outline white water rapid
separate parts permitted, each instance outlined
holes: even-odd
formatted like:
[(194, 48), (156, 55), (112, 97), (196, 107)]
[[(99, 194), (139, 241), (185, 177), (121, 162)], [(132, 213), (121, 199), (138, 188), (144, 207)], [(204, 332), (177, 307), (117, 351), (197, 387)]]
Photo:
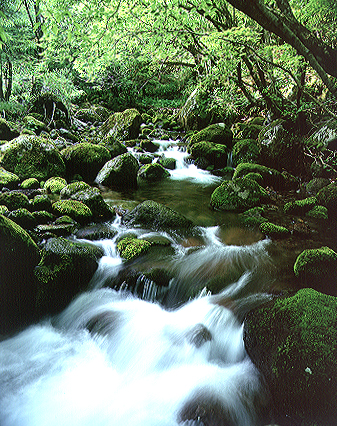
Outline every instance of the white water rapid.
[[(28, 328), (15, 336), (0, 342), (0, 426), (261, 426), (258, 416), (259, 406), (264, 399), (264, 390), (257, 371), (245, 352), (243, 338), (242, 311), (269, 297), (263, 294), (263, 287), (256, 272), (268, 262), (267, 239), (246, 246), (226, 245), (219, 236), (219, 227), (201, 227), (194, 245), (182, 244), (183, 237), (138, 228), (128, 229), (117, 219), (111, 226), (116, 232), (114, 239), (95, 241), (105, 251), (88, 292), (80, 295), (60, 314)], [(154, 287), (151, 282), (142, 283), (142, 293), (132, 292), (126, 285), (117, 290), (106, 287), (125, 266), (116, 249), (117, 240), (129, 232), (140, 238), (148, 237), (161, 238), (169, 242), (172, 253), (156, 256), (155, 261), (172, 273), (173, 277), (166, 288)], [(185, 162), (186, 153), (164, 144), (162, 152), (177, 159), (177, 169), (171, 172), (171, 179), (194, 179), (203, 184), (215, 183), (218, 178)], [(218, 285), (220, 280), (222, 291), (218, 295), (210, 295), (207, 284)]]

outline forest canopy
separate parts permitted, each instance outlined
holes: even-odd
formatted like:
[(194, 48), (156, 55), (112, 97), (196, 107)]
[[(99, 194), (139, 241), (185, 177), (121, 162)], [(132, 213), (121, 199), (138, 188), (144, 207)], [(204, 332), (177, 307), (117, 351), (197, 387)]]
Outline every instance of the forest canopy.
[(180, 107), (196, 86), (202, 84), (207, 95), (204, 107), (220, 117), (236, 114), (243, 108), (266, 108), (273, 117), (296, 116), (302, 111), (319, 107), (332, 115), (337, 91), (337, 6), (335, 0), (274, 0), (228, 0), (82, 0), (2, 0), (0, 12), (0, 100), (2, 111), (22, 111), (36, 93), (44, 88), (56, 93), (68, 103), (77, 98), (97, 102), (115, 110), (137, 105)]

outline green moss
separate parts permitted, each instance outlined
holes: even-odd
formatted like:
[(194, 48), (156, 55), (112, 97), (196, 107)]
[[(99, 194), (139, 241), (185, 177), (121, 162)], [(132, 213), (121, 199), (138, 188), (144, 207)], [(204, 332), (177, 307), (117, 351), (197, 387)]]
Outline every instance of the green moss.
[(7, 189), (12, 189), (16, 187), (20, 181), (20, 179), (16, 174), (6, 171), (4, 168), (0, 167), (0, 188), (5, 187), (9, 188)]
[(45, 194), (40, 194), (42, 195), (36, 195), (32, 201), (31, 202), (31, 210), (36, 211), (43, 211), (41, 210), (51, 211), (52, 207), (52, 203), (49, 197)]
[(40, 211), (36, 211), (32, 212), (32, 214), (38, 224), (45, 224), (53, 221), (54, 217), (51, 213), (47, 211), (42, 210)]
[(7, 215), (7, 214), (9, 211), (9, 209), (4, 205), (0, 205), (0, 215)]
[(93, 215), (91, 211), (84, 203), (74, 200), (62, 200), (55, 202), (52, 206), (54, 213), (59, 216), (67, 215), (80, 223), (86, 223), (91, 220)]
[(123, 219), (123, 223), (131, 226), (140, 225), (148, 227), (155, 230), (162, 230), (174, 229), (172, 230), (190, 229), (193, 225), (192, 221), (175, 211), (164, 205), (151, 200), (147, 200), (140, 204), (131, 211), (124, 215)]
[(322, 205), (328, 209), (329, 216), (333, 218), (337, 218), (337, 184), (335, 183), (331, 183), (320, 190), (317, 195), (317, 200), (318, 204)]
[(170, 170), (174, 170), (176, 167), (176, 160), (177, 159), (173, 158), (164, 157), (159, 160), (159, 164), (163, 166), (165, 168)]
[(73, 182), (64, 187), (61, 191), (60, 194), (61, 199), (69, 198), (73, 195), (79, 192), (84, 190), (91, 189), (90, 185), (83, 181), (76, 181), (78, 182)]
[(34, 216), (26, 209), (24, 208), (20, 208), (9, 213), (7, 217), (12, 220), (23, 228), (26, 229), (32, 229), (37, 223)]
[(289, 214), (302, 215), (309, 211), (317, 204), (317, 200), (316, 197), (310, 197), (300, 200), (293, 201), (285, 204), (283, 209), (286, 214)]
[(217, 168), (221, 168), (226, 166), (227, 162), (227, 158), (228, 150), (226, 146), (206, 141), (202, 141), (194, 144), (188, 149), (194, 159), (205, 158), (206, 160)]
[(316, 206), (308, 212), (306, 214), (307, 217), (318, 219), (323, 219), (327, 220), (328, 218), (328, 210), (326, 207), (318, 205), (319, 206)]
[(139, 177), (148, 181), (157, 181), (161, 180), (170, 176), (170, 174), (161, 164), (157, 163), (150, 163), (152, 164), (147, 164), (142, 166), (139, 170), (138, 175)]
[(117, 247), (118, 250), (122, 258), (123, 258), (127, 260), (131, 260), (144, 254), (148, 251), (151, 245), (151, 243), (145, 240), (140, 240), (136, 238), (125, 238), (118, 242)]
[(233, 135), (230, 129), (227, 128), (225, 124), (221, 123), (217, 123), (219, 124), (214, 124), (207, 127), (203, 129), (195, 134), (191, 136), (189, 143), (189, 147), (191, 147), (195, 144), (204, 141), (212, 142), (216, 144), (226, 145), (230, 149), (232, 146)]
[(322, 247), (318, 249), (308, 249), (303, 251), (297, 258), (294, 265), (294, 272), (297, 277), (312, 275), (318, 276), (322, 278), (327, 275), (331, 273), (331, 269), (337, 267), (337, 253), (328, 247)]
[(236, 168), (234, 173), (233, 178), (234, 179), (245, 176), (250, 173), (258, 173), (263, 177), (263, 181), (265, 185), (275, 187), (273, 188), (283, 190), (286, 189), (294, 189), (298, 187), (298, 183), (295, 177), (285, 172), (281, 173), (276, 170), (262, 165), (251, 163), (240, 163)]
[(268, 193), (259, 185), (253, 180), (246, 178), (236, 179), (224, 182), (212, 192), (210, 204), (213, 208), (223, 210), (241, 212), (257, 206), (268, 199)]
[(276, 407), (285, 415), (296, 420), (296, 424), (308, 425), (315, 421), (323, 425), (330, 425), (331, 420), (336, 418), (337, 410), (337, 395), (335, 391), (337, 379), (337, 350), (336, 346), (337, 336), (336, 320), (337, 312), (337, 298), (320, 293), (310, 288), (306, 288), (297, 292), (294, 296), (277, 300), (271, 304), (253, 311), (247, 316), (245, 323), (245, 340), (253, 360), (262, 371), (267, 380)]
[(24, 189), (36, 189), (40, 188), (40, 184), (38, 180), (34, 178), (30, 178), (25, 180), (21, 183), (21, 188)]
[(268, 219), (264, 218), (262, 215), (264, 211), (265, 210), (261, 207), (255, 207), (246, 211), (242, 214), (240, 216), (240, 221), (243, 225), (251, 227), (259, 226), (261, 223), (268, 222)]
[(38, 134), (43, 130), (48, 131), (48, 128), (44, 122), (39, 120), (34, 117), (30, 115), (23, 118), (23, 122), (25, 126), (26, 129), (33, 131)]
[(256, 139), (244, 139), (237, 142), (234, 146), (232, 151), (233, 155), (234, 164), (237, 165), (241, 163), (255, 163), (258, 159), (259, 154), (259, 150)]
[(270, 222), (260, 223), (260, 231), (265, 234), (271, 238), (276, 238), (274, 239), (281, 238), (285, 238), (289, 236), (290, 236), (290, 231), (286, 228), (282, 226), (277, 225)]
[(44, 184), (43, 188), (48, 192), (54, 194), (59, 194), (63, 188), (67, 185), (67, 181), (64, 178), (60, 177), (51, 177), (53, 178), (49, 178)]
[(6, 149), (1, 160), (3, 167), (7, 170), (18, 175), (21, 179), (25, 179), (33, 177), (39, 180), (44, 180), (52, 176), (64, 176), (65, 172), (65, 164), (53, 142), (49, 140), (38, 137), (21, 136)]
[(17, 192), (7, 192), (3, 193), (0, 193), (0, 205), (4, 205), (5, 206), (10, 210), (16, 210), (20, 208), (24, 208), (28, 209), (30, 204), (28, 198), (25, 194)]

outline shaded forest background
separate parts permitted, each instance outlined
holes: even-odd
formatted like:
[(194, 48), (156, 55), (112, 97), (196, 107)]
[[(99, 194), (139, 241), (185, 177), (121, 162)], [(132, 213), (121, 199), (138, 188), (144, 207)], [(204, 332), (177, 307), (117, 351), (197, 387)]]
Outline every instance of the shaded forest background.
[(262, 111), (272, 119), (283, 117), (298, 123), (299, 129), (304, 133), (323, 115), (336, 118), (337, 36), (337, 6), (334, 0), (305, 0), (297, 1), (279, 0), (229, 1), (201, 0), (85, 0), (80, 2), (73, 0), (2, 0), (0, 12), (0, 110), (3, 117), (11, 120), (24, 116), (35, 97), (44, 92), (53, 92), (68, 106), (85, 103), (100, 104), (116, 112), (134, 106), (144, 112), (150, 108), (180, 108), (195, 89), (199, 91), (198, 101), (199, 114), (208, 118), (209, 122), (224, 121), (230, 123), (241, 117), (246, 117)]

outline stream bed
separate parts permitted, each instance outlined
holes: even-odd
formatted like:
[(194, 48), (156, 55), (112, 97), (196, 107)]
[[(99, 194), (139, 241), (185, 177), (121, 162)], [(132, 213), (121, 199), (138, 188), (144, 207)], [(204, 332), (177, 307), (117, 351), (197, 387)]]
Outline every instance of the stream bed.
[[(140, 183), (138, 190), (128, 194), (106, 190), (103, 195), (108, 203), (129, 210), (139, 203), (149, 199), (165, 204), (193, 221), (198, 228), (198, 234), (189, 236), (124, 226), (119, 217), (108, 225), (115, 230), (115, 238), (94, 242), (104, 249), (104, 255), (86, 293), (79, 296), (60, 314), (28, 328), (19, 334), (0, 343), (0, 426), (7, 426), (227, 426), (262, 426), (268, 423), (263, 413), (267, 412), (268, 399), (259, 374), (245, 352), (243, 340), (243, 319), (247, 311), (270, 298), (270, 292), (283, 287), (275, 273), (280, 267), (274, 259), (289, 262), (285, 253), (273, 247), (273, 242), (257, 231), (242, 228), (236, 214), (212, 211), (209, 207), (210, 194), (222, 179), (185, 162), (186, 154), (169, 141), (161, 142), (160, 154), (177, 159), (177, 167), (168, 179), (160, 182)], [(130, 232), (140, 238), (164, 238), (170, 242), (170, 251), (163, 250), (135, 261), (132, 267), (140, 271), (154, 266), (170, 272), (169, 286), (159, 287), (141, 276), (132, 289), (125, 281), (118, 290), (109, 288), (109, 283), (127, 267), (116, 250), (116, 241)]]

